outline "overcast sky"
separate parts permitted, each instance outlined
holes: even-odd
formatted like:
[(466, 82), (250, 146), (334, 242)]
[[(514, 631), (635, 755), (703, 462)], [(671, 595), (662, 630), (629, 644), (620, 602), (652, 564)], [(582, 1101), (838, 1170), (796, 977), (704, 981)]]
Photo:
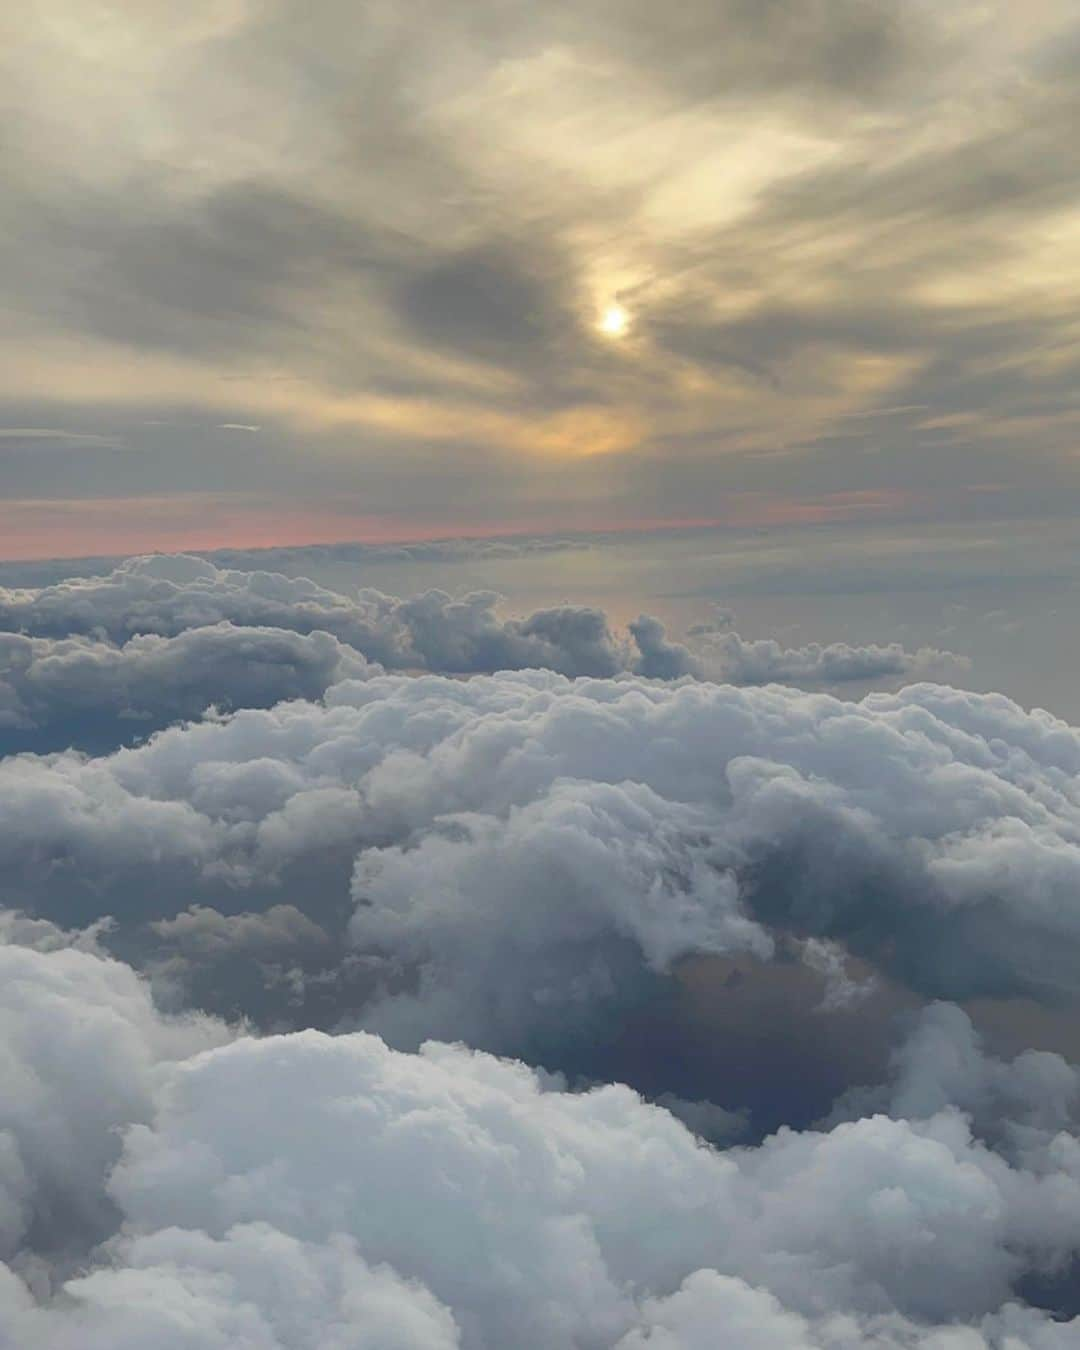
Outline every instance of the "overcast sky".
[(1066, 0), (1024, 4), (857, 0), (587, 0), (471, 0), (466, 4), (261, 0), (119, 3), (43, 0), (1, 18), (4, 306), (0, 322), (0, 523), (7, 557), (721, 521), (737, 525), (983, 519), (1035, 522), (1076, 509), (1077, 348), (1080, 12)]

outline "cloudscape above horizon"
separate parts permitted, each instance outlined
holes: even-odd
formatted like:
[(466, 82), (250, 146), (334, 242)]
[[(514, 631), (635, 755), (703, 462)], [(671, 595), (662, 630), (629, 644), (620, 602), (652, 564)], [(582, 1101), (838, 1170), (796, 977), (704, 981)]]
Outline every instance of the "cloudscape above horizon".
[(717, 521), (740, 525), (1061, 516), (1077, 507), (1076, 301), (1080, 283), (1080, 169), (1076, 157), (1080, 18), (1065, 0), (1024, 5), (873, 0), (690, 0), (669, 10), (647, 2), (475, 0), (463, 5), (219, 0), (129, 5), (47, 0), (3, 19), (5, 309), (0, 327), (0, 525), (8, 558)]
[(545, 0), (188, 0), (43, 0), (0, 14), (3, 306), (0, 310), (0, 1350), (1080, 1350), (1080, 477), (1073, 437), (1080, 422), (1080, 8), (1063, 0)]

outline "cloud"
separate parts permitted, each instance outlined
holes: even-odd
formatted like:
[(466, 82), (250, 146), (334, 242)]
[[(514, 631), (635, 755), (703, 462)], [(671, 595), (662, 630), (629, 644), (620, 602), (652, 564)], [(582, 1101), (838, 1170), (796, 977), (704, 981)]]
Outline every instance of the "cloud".
[(957, 677), (970, 668), (970, 662), (954, 653), (926, 647), (911, 652), (898, 644), (854, 646), (845, 643), (817, 644), (787, 650), (773, 639), (749, 640), (732, 631), (725, 631), (727, 623), (696, 625), (689, 635), (698, 642), (698, 651), (668, 638), (663, 624), (654, 617), (642, 615), (628, 626), (640, 654), (634, 665), (636, 673), (650, 678), (675, 679), (688, 675), (743, 685), (788, 684), (806, 688), (835, 688), (851, 683), (871, 684), (886, 681), (913, 681)]
[[(231, 573), (199, 558), (175, 556), (122, 565), (109, 577), (5, 595), (38, 625), (84, 624), (83, 636), (6, 636), (12, 707), (60, 737), (65, 707), (169, 719), (213, 684), (237, 700), (266, 702), (171, 725), (124, 749), (0, 756), (0, 1069), (0, 1338), (27, 1350), (137, 1346), (485, 1350), (494, 1345), (689, 1350), (715, 1343), (835, 1350), (939, 1350), (952, 1339), (971, 1350), (1060, 1350), (1073, 1335), (1080, 1228), (1080, 1074), (1069, 1058), (1037, 1048), (1007, 1055), (983, 1033), (1036, 1012), (1075, 1044), (1080, 741), (1073, 727), (1003, 699), (924, 683), (851, 701), (773, 684), (714, 684), (692, 668), (726, 632), (691, 652), (645, 615), (619, 640), (600, 611), (566, 607), (499, 621), (492, 596), (349, 597), (280, 575)], [(540, 650), (573, 667), (613, 662), (603, 679), (536, 669), (461, 677), (380, 671), (317, 617), (413, 661), (460, 667)], [(760, 664), (868, 676), (847, 648), (762, 646)], [(284, 614), (294, 628), (238, 627), (219, 616), (229, 606), (235, 619)]]
[[(699, 1268), (712, 1266), (772, 1290), (797, 1311), (897, 1312), (930, 1320), (981, 1316), (1001, 1306), (1021, 1268), (1067, 1249), (1075, 1239), (1077, 1216), (1072, 1205), (1038, 1219), (1039, 1196), (1052, 1190), (1036, 1173), (1011, 1168), (947, 1113), (917, 1123), (870, 1117), (820, 1133), (778, 1135), (756, 1150), (702, 1150), (682, 1125), (621, 1087), (603, 1087), (579, 1096), (544, 1090), (527, 1071), (465, 1051), (432, 1045), (416, 1057), (395, 1054), (370, 1037), (303, 1034), (281, 1040), (239, 1042), (174, 1076), (168, 1104), (153, 1127), (133, 1130), (109, 1189), (132, 1223), (145, 1232), (172, 1223), (221, 1235), (238, 1223), (265, 1222), (312, 1241), (340, 1228), (354, 1236), (365, 1255), (420, 1280), (491, 1343), (505, 1339), (516, 1316), (518, 1340), (530, 1344), (614, 1340), (636, 1314), (624, 1291), (670, 1289)], [(304, 1120), (305, 1146), (295, 1146), (297, 1114)], [(1046, 1159), (1067, 1188), (1068, 1169)], [(454, 1252), (468, 1250), (465, 1268)]]
[(707, 1142), (719, 1146), (725, 1146), (738, 1141), (747, 1131), (748, 1122), (745, 1113), (726, 1109), (712, 1102), (686, 1100), (673, 1093), (662, 1093), (656, 1099), (656, 1104), (669, 1112), (697, 1136)]
[(688, 675), (699, 675), (703, 673), (704, 666), (684, 645), (668, 640), (663, 622), (652, 616), (641, 615), (628, 626), (639, 653), (636, 665), (637, 673), (648, 678), (675, 679)]
[(828, 687), (853, 682), (872, 682), (890, 678), (911, 681), (956, 677), (970, 668), (970, 662), (949, 652), (927, 647), (910, 652), (899, 644), (852, 646), (846, 643), (812, 644), (787, 650), (774, 640), (747, 640), (732, 631), (708, 636), (704, 657), (699, 666), (715, 678), (745, 685), (783, 683), (806, 687)]
[(219, 1350), (227, 1346), (256, 1346), (270, 1350), (318, 1350), (339, 1346), (354, 1350), (459, 1350), (461, 1339), (451, 1313), (416, 1282), (403, 1280), (385, 1266), (368, 1266), (349, 1239), (338, 1235), (324, 1243), (304, 1243), (264, 1224), (238, 1225), (219, 1241), (197, 1232), (169, 1229), (111, 1244), (112, 1264), (66, 1282), (60, 1306), (40, 1309), (15, 1287), (7, 1291), (11, 1306), (0, 1310), (0, 1331), (25, 1350), (142, 1350), (149, 1345), (197, 1350)]
[(352, 885), (357, 908), (350, 925), (351, 939), (362, 950), (385, 951), (421, 972), (418, 990), (381, 998), (364, 1020), (398, 1044), (417, 1045), (437, 1024), (448, 1037), (523, 1052), (544, 1063), (552, 1052), (564, 1059), (580, 1031), (586, 1041), (602, 1039), (604, 1023), (649, 993), (649, 975), (669, 973), (680, 958), (695, 953), (772, 953), (772, 940), (741, 908), (734, 875), (708, 862), (708, 819), (695, 809), (666, 802), (644, 786), (561, 783), (506, 818), (463, 813), (445, 818), (409, 848), (369, 849), (359, 857)]
[[(199, 551), (199, 555), (223, 570), (254, 571), (281, 571), (289, 576), (338, 567), (353, 569), (383, 564), (490, 562), (545, 556), (565, 551), (593, 548), (610, 537), (584, 534), (575, 536), (551, 535), (448, 539), (386, 544), (348, 543), (242, 549), (228, 548)], [(24, 589), (48, 586), (74, 578), (106, 575), (127, 559), (119, 556), (0, 561), (0, 582), (6, 589)]]
[(59, 451), (98, 446), (115, 447), (115, 441), (95, 433), (40, 427), (0, 427), (0, 453), (8, 454), (30, 451)]
[(186, 630), (226, 622), (242, 627), (263, 625), (305, 634), (327, 633), (372, 659), (393, 668), (426, 668), (452, 672), (545, 666), (573, 674), (611, 675), (622, 667), (623, 657), (601, 610), (569, 607), (541, 610), (521, 620), (499, 620), (493, 611), (499, 598), (494, 592), (475, 592), (458, 601), (438, 590), (402, 600), (368, 588), (351, 598), (307, 580), (264, 571), (247, 572), (219, 568), (207, 560), (189, 555), (157, 555), (127, 560), (105, 577), (75, 578), (33, 590), (0, 591), (0, 624), (32, 634), (103, 633), (116, 642), (147, 632), (172, 637)]
[(650, 678), (675, 679), (688, 675), (747, 683), (785, 682), (816, 685), (922, 678), (964, 669), (960, 658), (928, 648), (911, 654), (894, 642), (886, 647), (812, 646), (788, 651), (771, 642), (747, 642), (730, 631), (710, 639), (702, 656), (669, 639), (660, 620), (643, 614), (630, 625), (628, 639), (616, 634), (602, 609), (567, 605), (537, 610), (523, 618), (499, 617), (497, 592), (476, 590), (457, 600), (439, 589), (402, 599), (365, 588), (351, 598), (301, 577), (226, 569), (194, 555), (155, 555), (129, 559), (104, 576), (75, 577), (36, 588), (0, 589), (0, 626), (30, 634), (100, 633), (119, 643), (138, 633), (177, 637), (186, 630), (226, 623), (242, 627), (275, 627), (310, 636), (328, 634), (388, 668), (469, 674), (507, 669), (546, 668), (571, 676), (605, 677), (628, 671)]
[[(321, 704), (296, 701), (165, 730), (143, 745), (106, 756), (19, 756), (0, 761), (0, 857), (6, 901), (38, 919), (82, 928), (109, 913), (117, 926), (101, 940), (152, 974), (162, 997), (273, 1027), (363, 1025), (411, 1048), (427, 1037), (456, 1038), (586, 1077), (624, 1076), (652, 1091), (793, 1120), (828, 1108), (809, 1072), (785, 1095), (768, 1069), (743, 1075), (741, 1098), (715, 1098), (714, 1066), (752, 1038), (755, 1017), (765, 1016), (802, 1046), (817, 1019), (822, 1085), (876, 1059), (888, 1009), (919, 998), (1031, 1000), (1067, 1021), (1076, 1004), (1077, 736), (1068, 726), (1004, 700), (926, 685), (853, 703), (791, 690), (643, 680), (571, 681), (546, 671), (461, 679), (385, 675), (333, 685)], [(698, 1047), (679, 1058), (655, 1050), (680, 1040)], [(786, 1054), (779, 1032), (768, 1054)]]
[(532, 247), (514, 249), (503, 241), (491, 241), (442, 258), (431, 267), (407, 278), (395, 302), (413, 331), (457, 354), (477, 354), (500, 363), (512, 361), (528, 368), (532, 380), (550, 363), (550, 351), (575, 325), (572, 297), (564, 294), (567, 280), (559, 275), (557, 251), (550, 250), (546, 260)]
[[(42, 946), (40, 930), (28, 933), (25, 924), (6, 924), (0, 951), (0, 1020), (3, 1026), (1, 1061), (6, 1089), (0, 1109), (0, 1258), (9, 1261), (25, 1248), (58, 1264), (60, 1269), (78, 1260), (115, 1227), (115, 1211), (104, 1191), (105, 1176), (120, 1153), (119, 1128), (151, 1118), (158, 1071), (163, 1064), (182, 1059), (228, 1039), (225, 1028), (204, 1017), (162, 1018), (153, 1006), (148, 989), (131, 968), (85, 948), (85, 941), (66, 947)], [(15, 945), (29, 937), (34, 946)]]
[[(3, 75), (11, 94), (5, 244), (19, 260), (3, 334), (6, 422), (12, 426), (77, 426), (102, 436), (125, 408), (145, 424), (192, 408), (199, 425), (182, 442), (140, 434), (138, 456), (95, 458), (95, 492), (143, 499), (215, 488), (237, 506), (254, 478), (277, 509), (300, 493), (337, 519), (347, 493), (352, 515), (462, 527), (482, 519), (537, 526), (601, 504), (608, 524), (650, 514), (674, 521), (723, 496), (775, 490), (777, 451), (797, 497), (818, 503), (839, 492), (921, 516), (969, 515), (971, 484), (1001, 483), (995, 513), (1068, 514), (1075, 492), (1068, 296), (1077, 282), (1072, 229), (1075, 15), (1049, 3), (1020, 30), (968, 0), (938, 9), (873, 3), (691, 3), (662, 23), (647, 3), (525, 6), (487, 1), (456, 11), (393, 14), (327, 3), (313, 19), (294, 4), (219, 5), (197, 38), (168, 24), (159, 10), (123, 16), (96, 49), (81, 43), (70, 0), (54, 0), (47, 16), (11, 31)], [(81, 488), (42, 455), (18, 469), (16, 501), (80, 501)], [(635, 315), (630, 339), (613, 344), (596, 335), (595, 316), (616, 296)], [(589, 458), (598, 444), (623, 455), (617, 494)], [(261, 427), (259, 437), (220, 434), (223, 424)], [(364, 119), (351, 115), (357, 87), (369, 90)], [(910, 420), (863, 415), (906, 408)]]
[[(0, 1279), (0, 1334), (26, 1350), (159, 1345), (211, 1350), (230, 1344), (297, 1350), (334, 1345), (409, 1350), (478, 1350), (498, 1344), (698, 1350), (712, 1344), (816, 1350), (935, 1350), (951, 1342), (978, 1350), (1065, 1350), (1076, 1327), (1023, 1302), (1018, 1287), (1064, 1267), (1080, 1240), (1080, 1181), (1060, 1085), (1076, 1071), (1051, 1056), (997, 1062), (980, 1048), (954, 1009), (929, 1009), (898, 1051), (890, 1092), (909, 1115), (861, 1114), (809, 1132), (783, 1131), (752, 1147), (708, 1148), (667, 1111), (614, 1084), (573, 1093), (548, 1075), (462, 1047), (433, 1043), (406, 1055), (367, 1034), (230, 1037), (223, 1027), (162, 1017), (131, 970), (87, 952), (0, 949), (15, 979), (5, 1016), (10, 1068), (3, 1115), (29, 1195), (51, 1215), (68, 1240), (60, 1253), (41, 1240), (51, 1229), (22, 1225), (22, 1246)], [(1001, 1105), (965, 1118), (973, 1081), (1007, 1086)], [(929, 1075), (947, 1087), (946, 1099), (914, 1101), (909, 1083)], [(70, 1223), (80, 1208), (95, 1217), (87, 1229)], [(102, 1072), (123, 1091), (100, 1092)], [(956, 1074), (954, 1042), (967, 1068)]]
[(381, 670), (325, 632), (305, 634), (269, 628), (239, 627), (223, 622), (162, 637), (152, 634), (133, 637), (121, 646), (84, 637), (39, 638), (0, 633), (0, 753), (29, 749), (39, 752), (77, 747), (104, 751), (175, 722), (202, 715), (211, 706), (221, 709), (268, 706), (288, 698), (316, 698), (340, 679), (362, 679)]

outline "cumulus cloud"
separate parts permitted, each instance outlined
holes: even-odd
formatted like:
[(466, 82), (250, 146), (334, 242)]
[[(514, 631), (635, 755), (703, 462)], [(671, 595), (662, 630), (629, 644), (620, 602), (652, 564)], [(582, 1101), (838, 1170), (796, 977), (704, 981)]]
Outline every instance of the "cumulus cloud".
[[(621, 644), (599, 611), (563, 608), (500, 621), (492, 597), (349, 598), (274, 576), (236, 579), (199, 559), (166, 558), (31, 596), (26, 611), (65, 624), (86, 604), (82, 636), (10, 635), (10, 707), (59, 733), (68, 696), (117, 720), (184, 715), (207, 694), (265, 704), (183, 722), (107, 755), (66, 751), (0, 757), (0, 950), (6, 1081), (16, 1085), (0, 1114), (0, 1233), (11, 1274), (0, 1292), (0, 1336), (19, 1346), (318, 1346), (489, 1347), (698, 1347), (719, 1324), (737, 1345), (938, 1347), (952, 1324), (968, 1346), (1057, 1348), (1073, 1309), (1073, 1253), (1080, 1249), (1080, 1169), (1073, 1155), (1080, 1079), (1068, 1060), (1040, 1050), (1005, 1059), (982, 1046), (979, 1007), (1023, 998), (1066, 1023), (1077, 1007), (1080, 738), (1072, 727), (1004, 700), (923, 683), (853, 702), (786, 687), (712, 683), (647, 615)], [(374, 669), (349, 636), (363, 605), (380, 642), (401, 662), (462, 667), (540, 648), (572, 669), (611, 662), (603, 679), (539, 669), (457, 678)], [(800, 663), (801, 678), (844, 665), (830, 648), (763, 657)], [(246, 627), (264, 601), (293, 626)], [(897, 1046), (892, 1017), (916, 1019)]]
[(417, 990), (386, 995), (366, 1018), (395, 1043), (415, 1044), (439, 1025), (441, 1035), (543, 1055), (553, 1034), (564, 1047), (580, 1027), (591, 1041), (598, 1039), (597, 1013), (617, 1014), (653, 973), (669, 973), (680, 958), (694, 953), (773, 952), (770, 938), (741, 907), (735, 875), (710, 861), (708, 818), (695, 808), (666, 801), (644, 786), (556, 782), (540, 800), (511, 810), (507, 819), (481, 814), (450, 816), (411, 846), (367, 850), (359, 857), (352, 885), (357, 905), (349, 935), (360, 949), (383, 951), (421, 972)]
[[(176, 724), (127, 749), (0, 757), (0, 1013), (5, 1091), (0, 1120), (0, 1340), (19, 1347), (311, 1350), (318, 1346), (478, 1350), (514, 1343), (539, 1350), (700, 1350), (713, 1344), (827, 1350), (1064, 1350), (1076, 1336), (1075, 1256), (1080, 1250), (1080, 1071), (1046, 1049), (1007, 1055), (983, 1042), (980, 1007), (1023, 999), (1067, 1023), (1077, 1009), (1080, 734), (1001, 698), (923, 684), (850, 702), (821, 693), (684, 678), (662, 628), (643, 618), (630, 630), (637, 657), (655, 668), (597, 679), (533, 670), (458, 678), (379, 672), (336, 635), (210, 625), (142, 636), (14, 637), (39, 663), (96, 660), (128, 670), (129, 703), (164, 708), (192, 672), (218, 670), (247, 699), (274, 688), (236, 655), (286, 654), (320, 652), (335, 676), (318, 694)], [(476, 653), (488, 600), (463, 615), (424, 596), (407, 611), (413, 651)], [(586, 662), (608, 629), (576, 611), (550, 611), (514, 641), (543, 642)]]
[(569, 606), (537, 611), (523, 619), (500, 619), (494, 611), (500, 597), (493, 592), (474, 592), (458, 600), (439, 590), (401, 599), (367, 589), (350, 598), (306, 580), (276, 573), (227, 570), (190, 555), (158, 555), (128, 560), (104, 577), (74, 578), (35, 589), (0, 591), (0, 624), (7, 629), (38, 636), (99, 635), (120, 643), (139, 633), (174, 637), (207, 625), (264, 626), (310, 636), (324, 634), (389, 667), (465, 673), (544, 666), (568, 674), (613, 675), (630, 664), (626, 645), (614, 636), (602, 610)]
[(348, 597), (307, 580), (264, 571), (249, 572), (218, 568), (207, 560), (188, 555), (156, 555), (128, 560), (104, 577), (73, 578), (38, 589), (0, 591), (0, 626), (34, 635), (100, 634), (120, 643), (134, 634), (178, 635), (189, 629), (226, 622), (241, 626), (269, 626), (302, 634), (327, 633), (373, 660), (394, 668), (430, 669), (458, 673), (541, 666), (572, 674), (612, 675), (624, 666), (620, 649), (601, 610), (570, 607), (541, 610), (521, 620), (500, 620), (494, 613), (499, 596), (492, 592), (476, 592), (457, 600), (438, 590), (401, 600), (369, 589)]
[(704, 670), (703, 664), (683, 645), (668, 639), (665, 628), (661, 621), (653, 616), (641, 615), (628, 626), (639, 654), (635, 665), (636, 673), (648, 678), (675, 679), (688, 675), (701, 675)]
[(707, 670), (711, 677), (742, 685), (781, 683), (805, 687), (825, 687), (857, 682), (866, 683), (890, 679), (912, 681), (956, 677), (969, 668), (970, 662), (952, 653), (927, 646), (912, 652), (897, 644), (854, 646), (844, 643), (823, 644), (813, 643), (788, 650), (772, 639), (748, 640), (733, 632), (725, 632), (708, 638), (705, 658), (697, 670)]
[(28, 1250), (63, 1265), (80, 1257), (115, 1226), (114, 1210), (104, 1191), (105, 1175), (120, 1153), (119, 1128), (150, 1119), (159, 1068), (222, 1042), (228, 1034), (223, 1026), (202, 1017), (163, 1018), (152, 1005), (148, 988), (129, 966), (84, 949), (85, 940), (63, 947), (42, 926), (8, 921), (3, 928), (0, 949), (0, 1062), (5, 1089), (0, 1107), (0, 1257), (9, 1261)]
[[(972, 1038), (954, 1009), (930, 1009), (898, 1052), (892, 1081), (875, 1090), (889, 1109), (723, 1151), (707, 1147), (670, 1113), (616, 1084), (571, 1093), (548, 1075), (462, 1047), (431, 1043), (408, 1055), (365, 1033), (230, 1038), (224, 1027), (162, 1017), (131, 970), (88, 952), (7, 949), (19, 994), (5, 1016), (18, 1034), (24, 1022), (42, 1029), (31, 1041), (16, 1033), (4, 1109), (9, 1169), (24, 1159), (15, 1253), (0, 1280), (0, 1339), (23, 1350), (154, 1346), (215, 1350), (231, 1344), (278, 1350), (330, 1347), (482, 1350), (511, 1343), (541, 1350), (742, 1347), (865, 1350), (874, 1347), (1066, 1350), (1077, 1328), (1023, 1301), (1021, 1287), (1064, 1268), (1080, 1241), (1080, 1164), (1060, 1098), (1068, 1064), (993, 1061)], [(1023, 1146), (1000, 1144), (1002, 1110), (984, 1131), (979, 1111), (964, 1116), (970, 1088), (912, 1099), (911, 1076), (955, 1077), (942, 1046), (962, 1042), (968, 1079), (1007, 1085)], [(28, 1194), (68, 1237), (69, 1251), (56, 1254), (23, 1219)], [(125, 1092), (101, 1094), (100, 1073), (123, 1079)], [(96, 1220), (85, 1232), (69, 1221), (82, 1207)]]
[(668, 637), (664, 625), (655, 617), (643, 615), (628, 626), (639, 653), (632, 669), (648, 678), (675, 679), (688, 675), (742, 685), (788, 684), (804, 688), (839, 688), (845, 685), (955, 678), (971, 668), (969, 661), (950, 652), (925, 646), (913, 652), (896, 643), (855, 646), (846, 643), (814, 644), (786, 649), (773, 639), (748, 640), (729, 630), (729, 620), (693, 626), (687, 635), (698, 640), (697, 651)]
[(905, 1039), (892, 1053), (890, 1081), (883, 1086), (853, 1089), (838, 1100), (829, 1118), (834, 1122), (877, 1111), (904, 1118), (923, 1118), (951, 1108), (964, 1113), (981, 1136), (990, 1140), (998, 1150), (1016, 1160), (1030, 1159), (1041, 1149), (1049, 1148), (1062, 1133), (1074, 1134), (1080, 1121), (1080, 1073), (1059, 1054), (1029, 1049), (1009, 1061), (987, 1054), (969, 1015), (953, 1004), (935, 1003), (922, 1010), (914, 1020)]
[[(35, 588), (0, 588), (0, 628), (39, 638), (91, 635), (126, 645), (111, 683), (121, 683), (127, 669), (135, 682), (139, 663), (149, 667), (145, 682), (168, 688), (187, 648), (130, 643), (134, 634), (176, 638), (191, 630), (222, 625), (284, 630), (313, 638), (310, 649), (288, 653), (281, 637), (280, 665), (321, 664), (319, 674), (293, 680), (298, 693), (320, 693), (330, 679), (350, 675), (342, 655), (334, 672), (333, 650), (321, 635), (329, 635), (386, 668), (465, 674), (543, 667), (571, 676), (609, 677), (624, 672), (667, 681), (689, 676), (746, 684), (784, 682), (813, 687), (939, 676), (965, 668), (960, 658), (928, 648), (911, 654), (899, 645), (857, 647), (839, 644), (785, 650), (771, 641), (747, 642), (731, 631), (710, 638), (700, 654), (669, 638), (659, 619), (643, 614), (620, 637), (600, 608), (566, 605), (538, 610), (522, 618), (499, 617), (497, 592), (477, 590), (457, 599), (436, 589), (403, 599), (365, 588), (350, 597), (298, 576), (223, 568), (194, 555), (154, 555), (126, 560), (105, 576), (71, 577)], [(23, 648), (0, 648), (0, 672), (10, 667), (9, 685), (35, 682), (23, 669), (51, 654), (48, 648)], [(33, 715), (20, 710), (21, 690), (14, 687), (6, 696), (8, 722), (18, 725)], [(237, 690), (251, 705), (261, 706), (274, 686), (267, 675), (265, 689)], [(109, 656), (103, 648), (96, 658), (99, 683), (108, 679)], [(71, 644), (56, 653), (74, 664), (80, 649)], [(218, 634), (218, 646), (244, 639)], [(93, 659), (87, 654), (86, 698)], [(109, 695), (121, 703), (126, 694), (119, 688)], [(192, 690), (177, 715), (197, 698)], [(271, 644), (268, 633), (249, 640)], [(283, 673), (282, 698), (291, 692)], [(214, 676), (227, 684), (227, 671)], [(158, 669), (147, 658), (156, 652)]]
[[(1051, 1009), (1076, 1006), (1079, 740), (1074, 729), (1001, 699), (926, 685), (853, 703), (795, 691), (639, 680), (570, 681), (549, 672), (456, 679), (386, 675), (334, 685), (321, 704), (298, 701), (171, 729), (113, 756), (22, 756), (0, 761), (0, 861), (8, 903), (65, 926), (84, 926), (109, 913), (118, 925), (104, 940), (209, 1008), (273, 1025), (365, 1025), (408, 1047), (429, 1036), (454, 1037), (593, 1077), (612, 1072), (613, 1047), (646, 1008), (657, 1025), (691, 961), (801, 962), (809, 1003), (860, 1021), (859, 1002), (905, 988), (920, 997), (1033, 999)], [(655, 1090), (716, 1100), (701, 1079), (655, 1083)]]
[(151, 634), (133, 637), (121, 646), (84, 637), (35, 638), (13, 633), (0, 634), (0, 753), (26, 749), (45, 751), (69, 748), (107, 749), (177, 721), (198, 716), (211, 708), (266, 707), (289, 698), (316, 698), (341, 679), (361, 679), (379, 670), (350, 647), (321, 631), (304, 635), (280, 629), (236, 626), (223, 622), (162, 637)]
[(303, 1243), (265, 1224), (238, 1225), (221, 1240), (174, 1228), (110, 1244), (111, 1264), (66, 1282), (56, 1306), (38, 1306), (9, 1277), (7, 1289), (0, 1287), (0, 1333), (25, 1350), (144, 1350), (149, 1346), (170, 1350), (219, 1350), (239, 1346), (275, 1350), (457, 1350), (462, 1345), (452, 1314), (417, 1283), (401, 1279), (385, 1266), (369, 1267), (346, 1236), (336, 1236), (325, 1243)]

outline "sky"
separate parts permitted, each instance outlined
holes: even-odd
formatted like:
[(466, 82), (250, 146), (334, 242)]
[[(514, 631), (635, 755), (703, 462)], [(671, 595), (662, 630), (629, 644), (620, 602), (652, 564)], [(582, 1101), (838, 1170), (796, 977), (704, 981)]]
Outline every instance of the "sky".
[(1074, 4), (902, 0), (472, 0), (459, 4), (276, 0), (42, 0), (0, 17), (0, 266), (0, 1350), (1079, 1350), (1080, 1311), (1080, 531), (1074, 463), (1080, 12)]
[(129, 5), (48, 0), (3, 19), (4, 314), (0, 320), (0, 528), (8, 558), (720, 523), (734, 527), (988, 521), (1028, 534), (1076, 512), (1075, 313), (1080, 264), (1075, 137), (1080, 21), (1068, 0), (1006, 4), (689, 0), (671, 13), (643, 0), (533, 5), (519, 0), (472, 0), (465, 5), (217, 0)]

